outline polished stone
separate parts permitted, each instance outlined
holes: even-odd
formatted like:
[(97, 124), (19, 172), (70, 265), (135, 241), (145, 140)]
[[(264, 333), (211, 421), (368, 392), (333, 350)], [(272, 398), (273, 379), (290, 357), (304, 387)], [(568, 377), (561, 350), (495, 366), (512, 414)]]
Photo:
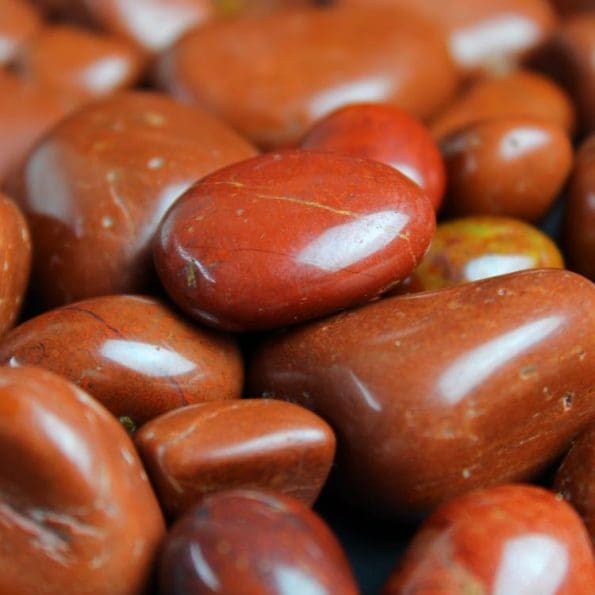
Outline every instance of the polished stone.
[(47, 312), (25, 322), (8, 333), (0, 342), (0, 362), (13, 367), (32, 365), (46, 368), (67, 378), (91, 394), (116, 416), (129, 418), (136, 426), (171, 409), (203, 401), (238, 398), (241, 394), (243, 379), (243, 363), (238, 347), (233, 339), (189, 323), (168, 307), (154, 299), (131, 296), (107, 296), (79, 302)]
[(160, 566), (160, 593), (171, 595), (187, 595), (191, 593), (221, 593), (237, 595), (287, 595), (326, 594), (357, 595), (358, 591), (346, 558), (337, 540), (322, 520), (302, 503), (290, 497), (267, 492), (237, 490), (214, 494), (176, 523), (165, 541)]
[(458, 498), (439, 508), (424, 524), (411, 543), (398, 569), (393, 573), (382, 591), (382, 595), (403, 595), (411, 593), (477, 594), (488, 593), (496, 595), (528, 594), (543, 595), (589, 595), (595, 592), (595, 562), (585, 529), (575, 511), (567, 504), (541, 488), (523, 485), (508, 485), (474, 492)]
[(372, 299), (413, 270), (429, 245), (435, 226), (435, 212), (430, 201), (420, 187), (391, 167), (377, 162), (327, 153), (294, 150), (264, 155), (232, 165), (204, 178), (181, 197), (164, 218), (155, 239), (155, 262), (161, 281), (175, 303), (194, 318), (216, 328), (238, 331), (269, 329), (303, 321)]
[(578, 275), (555, 268), (519, 272), (434, 291), (387, 299), (313, 323), (270, 339), (256, 353), (249, 372), (249, 391), (301, 403), (327, 420), (338, 436), (336, 473), (343, 495), (378, 516), (401, 517), (424, 512), (452, 497), (478, 487), (533, 478), (568, 447), (571, 440), (595, 416), (595, 285)]
[(0, 538), (2, 545), (0, 560), (0, 593), (15, 595), (63, 594), (78, 595), (136, 595), (144, 592), (150, 580), (154, 561), (165, 532), (161, 511), (131, 440), (116, 419), (89, 396), (66, 380), (39, 368), (11, 369), (3, 366), (0, 370), (0, 441), (3, 453), (0, 462)]
[(312, 506), (329, 475), (335, 452), (335, 435), (326, 422), (308, 410), (285, 402), (266, 399), (244, 399), (229, 401), (215, 401), (193, 405), (175, 410), (158, 417), (144, 425), (135, 435), (135, 441), (164, 508), (171, 516), (178, 516), (213, 492), (239, 488), (269, 490), (290, 495)]

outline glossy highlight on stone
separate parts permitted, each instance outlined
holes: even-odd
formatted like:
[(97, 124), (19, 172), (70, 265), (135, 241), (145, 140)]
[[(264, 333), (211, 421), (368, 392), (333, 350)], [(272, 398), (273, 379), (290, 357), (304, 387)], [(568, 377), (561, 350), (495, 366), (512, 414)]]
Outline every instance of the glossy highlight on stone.
[(555, 476), (554, 489), (579, 512), (592, 541), (595, 546), (595, 427), (591, 425), (574, 443), (562, 463)]
[(595, 415), (595, 285), (573, 273), (555, 268), (519, 272), (435, 291), (390, 298), (307, 325), (270, 339), (256, 353), (250, 369), (249, 391), (295, 402), (313, 410), (327, 421), (337, 434), (337, 477), (343, 487), (342, 493), (376, 515), (396, 518), (424, 512), (454, 496), (474, 488), (530, 479), (558, 456)]
[(211, 493), (231, 489), (247, 489), (268, 490), (292, 496), (311, 506), (318, 496), (329, 474), (335, 451), (335, 434), (324, 421), (310, 411), (292, 404), (268, 399), (243, 399), (230, 401), (216, 401), (189, 406), (171, 411), (145, 424), (135, 435), (135, 441), (164, 509), (172, 516), (178, 516)]
[(337, 540), (322, 520), (302, 503), (290, 497), (268, 492), (237, 490), (213, 494), (176, 523), (165, 541), (160, 564), (160, 595), (177, 595), (217, 593), (239, 595), (282, 595), (330, 594), (357, 595), (358, 591), (346, 558)]
[(116, 37), (89, 31), (69, 25), (55, 25), (45, 27), (28, 45), (20, 54), (16, 67), (21, 77), (44, 88), (48, 88), (58, 92), (67, 92), (84, 97), (99, 97), (131, 86), (138, 81), (142, 72), (144, 58), (142, 54), (132, 45)]
[(426, 595), (451, 594), (477, 594), (510, 595), (514, 594), (541, 595), (589, 595), (595, 592), (595, 562), (584, 527), (573, 509), (550, 493), (540, 488), (524, 485), (507, 485), (473, 492), (460, 497), (439, 508), (423, 525), (383, 590), (381, 595), (401, 595), (418, 593)]
[[(84, 9), (102, 28), (130, 39), (146, 50), (157, 53), (164, 50), (190, 30), (201, 25), (213, 16), (218, 0), (143, 0), (143, 2), (126, 0), (84, 0)], [(82, 4), (82, 0), (75, 0), (75, 4)]]
[(41, 27), (41, 19), (31, 4), (26, 0), (2, 0), (0, 20), (0, 67), (11, 63), (22, 49), (38, 32)]
[(546, 121), (530, 118), (511, 117), (483, 121), (471, 124), (443, 139), (440, 146), (446, 163), (448, 184), (447, 207), (451, 212), (461, 215), (497, 215), (513, 217), (529, 221), (537, 221), (546, 214), (561, 190), (572, 165), (572, 144), (563, 129)]
[(102, 407), (82, 391), (64, 379), (39, 368), (12, 369), (4, 367), (0, 369), (0, 442), (3, 453), (0, 463), (0, 536), (2, 551), (0, 558), (0, 592), (13, 595), (65, 594), (74, 595), (136, 595), (146, 591), (157, 551), (165, 532), (164, 522), (157, 502), (132, 443), (121, 425)]
[(37, 316), (15, 328), (0, 341), (0, 362), (15, 367), (32, 365), (48, 369), (67, 378), (91, 394), (116, 416), (129, 418), (137, 426), (168, 410), (203, 401), (238, 398), (241, 394), (243, 378), (243, 364), (239, 350), (233, 339), (191, 324), (156, 299), (132, 296), (107, 296), (79, 302)]
[(595, 134), (584, 142), (576, 153), (574, 166), (567, 195), (564, 220), (564, 238), (563, 243), (571, 268), (595, 281), (595, 138)]
[(558, 22), (548, 0), (336, 0), (340, 3), (363, 6), (383, 5), (402, 8), (416, 15), (427, 19), (443, 29), (448, 38), (450, 51), (457, 65), (471, 75), (510, 70), (529, 52), (549, 37)]
[(55, 306), (100, 295), (147, 292), (154, 280), (150, 243), (164, 212), (192, 183), (214, 170), (256, 154), (255, 149), (220, 121), (200, 109), (184, 106), (160, 94), (127, 92), (94, 103), (63, 121), (33, 151), (24, 170), (17, 197), (28, 219), (36, 245), (34, 261), (34, 279), (42, 300), (47, 306)]
[(329, 8), (285, 11), (257, 18), (213, 22), (185, 36), (160, 62), (158, 75), (162, 85), (175, 96), (198, 104), (217, 114), (258, 145), (267, 148), (285, 148), (297, 142), (314, 122), (340, 107), (357, 102), (389, 102), (418, 117), (428, 117), (453, 96), (458, 80), (458, 72), (452, 63), (442, 35), (433, 25), (406, 12), (385, 8), (354, 8), (334, 6)]
[(238, 331), (268, 329), (296, 323), (373, 299), (413, 270), (429, 244), (435, 227), (435, 214), (431, 202), (417, 185), (391, 167), (377, 162), (327, 153), (295, 150), (268, 154), (235, 164), (202, 179), (180, 198), (165, 216), (155, 238), (154, 253), (157, 271), (164, 286), (176, 304), (194, 318), (216, 328)]
[(413, 273), (394, 289), (394, 294), (431, 290), (527, 269), (546, 268), (564, 268), (564, 261), (555, 243), (548, 236), (529, 224), (519, 220), (502, 217), (477, 216), (450, 220), (439, 224), (429, 250)]
[(0, 131), (0, 189), (7, 189), (14, 175), (38, 140), (54, 125), (58, 122), (72, 109), (76, 106), (76, 101), (55, 94), (41, 89), (37, 86), (26, 83), (7, 71), (0, 69)]
[(20, 312), (30, 276), (32, 253), (31, 239), (27, 225), (23, 215), (14, 202), (0, 192), (0, 336), (13, 326)]
[(508, 117), (519, 117), (538, 118), (558, 125), (570, 134), (575, 130), (575, 118), (574, 107), (570, 98), (562, 88), (550, 79), (538, 73), (520, 69), (503, 75), (480, 78), (465, 88), (431, 121), (430, 128), (435, 137), (440, 139), (469, 125), (484, 120)]
[(445, 167), (439, 150), (432, 137), (423, 124), (396, 107), (386, 104), (355, 104), (339, 109), (316, 123), (301, 141), (300, 145), (303, 149), (334, 152), (379, 161), (390, 165), (414, 181), (426, 191), (436, 210), (440, 207), (445, 190), (446, 181)]

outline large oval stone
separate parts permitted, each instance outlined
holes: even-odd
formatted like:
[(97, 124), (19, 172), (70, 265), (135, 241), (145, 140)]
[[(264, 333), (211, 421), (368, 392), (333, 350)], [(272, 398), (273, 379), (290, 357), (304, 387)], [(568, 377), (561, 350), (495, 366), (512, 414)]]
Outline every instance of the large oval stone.
[(68, 378), (96, 398), (116, 416), (127, 417), (135, 424), (139, 424), (171, 409), (203, 401), (240, 397), (243, 381), (243, 363), (238, 347), (232, 338), (192, 325), (158, 300), (133, 296), (106, 296), (65, 306), (31, 319), (14, 329), (0, 342), (0, 362), (13, 367), (32, 365), (45, 368)]
[(62, 122), (38, 145), (29, 158), (17, 197), (28, 218), (35, 241), (34, 279), (44, 303), (53, 306), (100, 295), (146, 292), (153, 278), (150, 245), (153, 235), (165, 211), (192, 183), (216, 169), (254, 155), (256, 150), (221, 122), (199, 109), (182, 105), (163, 95), (144, 93), (123, 93), (95, 103)]
[(448, 37), (449, 47), (456, 64), (468, 74), (476, 75), (513, 69), (520, 60), (547, 39), (557, 25), (557, 19), (548, 0), (336, 0), (342, 3), (362, 6), (385, 5), (405, 9), (416, 15), (426, 18), (442, 28)]
[(368, 6), (364, 8), (329, 7), (323, 10), (307, 9), (290, 11), (257, 18), (210, 23), (184, 37), (170, 52), (165, 54), (159, 66), (159, 77), (163, 86), (176, 96), (195, 102), (219, 115), (235, 128), (263, 147), (278, 147), (297, 142), (314, 121), (347, 104), (361, 101), (393, 103), (415, 116), (426, 117), (447, 101), (456, 88), (458, 77), (441, 32), (428, 22), (408, 12), (393, 9)]
[(0, 593), (24, 595), (69, 593), (73, 595), (135, 595), (146, 592), (157, 550), (166, 531), (160, 509), (131, 440), (118, 422), (104, 408), (67, 380), (39, 368), (11, 369), (3, 366), (0, 370), (0, 444), (3, 454), (0, 463)]
[(379, 515), (398, 516), (425, 511), (458, 494), (479, 487), (531, 478), (563, 451), (572, 439), (595, 415), (595, 284), (573, 273), (553, 268), (519, 272), (431, 292), (391, 298), (308, 325), (271, 340), (254, 357), (250, 390), (297, 402), (319, 413), (336, 431), (338, 443), (337, 472), (347, 495)]
[(215, 327), (231, 330), (251, 330), (271, 328), (299, 322), (373, 299), (394, 282), (411, 272), (427, 248), (435, 227), (433, 204), (416, 184), (388, 165), (339, 155), (296, 150), (265, 155), (224, 168), (200, 181), (179, 199), (164, 218), (155, 240), (155, 261), (160, 278), (173, 300), (193, 317)]

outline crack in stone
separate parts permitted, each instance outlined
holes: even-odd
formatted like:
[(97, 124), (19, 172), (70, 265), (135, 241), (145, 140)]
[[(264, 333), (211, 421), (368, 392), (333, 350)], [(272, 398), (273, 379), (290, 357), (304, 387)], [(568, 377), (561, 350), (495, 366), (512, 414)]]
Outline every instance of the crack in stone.
[[(309, 207), (316, 208), (351, 218), (357, 218), (358, 214), (351, 211), (343, 209), (338, 209), (318, 202), (301, 199), (296, 197), (273, 195), (262, 193), (254, 193), (253, 196), (259, 198), (267, 200), (273, 200), (293, 203), (303, 205)], [(219, 182), (212, 182), (213, 184), (222, 185), (227, 185), (239, 188), (249, 188), (247, 185), (240, 182), (232, 181), (223, 181)]]

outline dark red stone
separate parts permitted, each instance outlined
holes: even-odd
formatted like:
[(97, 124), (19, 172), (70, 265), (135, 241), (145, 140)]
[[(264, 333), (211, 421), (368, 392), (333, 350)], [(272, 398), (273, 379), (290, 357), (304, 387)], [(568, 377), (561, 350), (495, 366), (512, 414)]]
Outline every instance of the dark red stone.
[(595, 135), (592, 135), (584, 142), (575, 155), (574, 166), (567, 195), (564, 226), (564, 243), (565, 252), (571, 268), (595, 281)]
[(301, 148), (312, 150), (329, 151), (379, 161), (392, 166), (421, 186), (426, 192), (437, 211), (441, 203), (445, 190), (446, 178), (445, 167), (439, 150), (430, 133), (424, 125), (399, 108), (386, 104), (357, 104), (345, 107), (334, 112), (314, 125), (301, 142)]
[(272, 493), (239, 490), (218, 493), (209, 497), (199, 506), (193, 509), (176, 524), (165, 541), (160, 566), (160, 594), (165, 595), (179, 595), (217, 593), (239, 595), (289, 595), (326, 594), (357, 595), (358, 591), (344, 553), (333, 534), (319, 517), (300, 502), (290, 497)]
[(313, 323), (272, 338), (256, 353), (251, 366), (249, 388), (253, 394), (264, 394), (303, 404), (326, 419), (336, 432), (338, 443), (336, 472), (345, 496), (368, 508), (372, 514), (394, 517), (420, 513), (470, 489), (534, 477), (566, 449), (572, 440), (595, 416), (595, 285), (575, 274), (557, 268), (519, 272), (440, 290), (384, 299), (358, 309)]
[(30, 275), (32, 254), (31, 237), (24, 217), (20, 210), (14, 202), (0, 192), (0, 336), (13, 326), (16, 321), (22, 306)]
[(6, 335), (0, 343), (0, 362), (15, 367), (30, 365), (46, 368), (67, 378), (90, 393), (115, 415), (128, 417), (136, 424), (140, 424), (166, 411), (192, 403), (221, 399), (234, 399), (240, 396), (243, 380), (243, 364), (239, 350), (233, 339), (192, 325), (162, 303), (149, 298), (130, 296), (108, 296), (80, 302), (47, 312), (22, 324)]
[(592, 542), (595, 546), (595, 426), (590, 426), (574, 443), (562, 463), (555, 476), (554, 489), (578, 511), (589, 533)]
[(165, 533), (161, 511), (131, 440), (118, 422), (99, 404), (67, 380), (39, 368), (12, 369), (4, 367), (0, 369), (0, 480), (0, 592), (7, 595), (63, 594), (74, 595), (138, 595), (145, 592), (151, 576), (156, 555)]
[(160, 220), (167, 209), (192, 183), (216, 169), (256, 154), (256, 150), (220, 121), (199, 109), (182, 105), (163, 95), (131, 92), (119, 94), (94, 103), (63, 121), (36, 147), (29, 159), (16, 195), (27, 216), (35, 242), (34, 281), (45, 304), (53, 306), (100, 295), (147, 292), (154, 280), (150, 244)]
[(287, 151), (268, 154), (227, 167), (203, 179), (182, 196), (164, 217), (155, 241), (155, 261), (160, 278), (173, 300), (191, 316), (213, 327), (239, 331), (272, 328), (303, 321), (372, 299), (412, 271), (427, 248), (435, 228), (435, 214), (431, 202), (417, 185), (391, 167), (377, 162), (332, 154), (306, 151)]
[(427, 595), (481, 594), (508, 595), (518, 594), (553, 595), (590, 595), (595, 592), (595, 562), (585, 529), (576, 513), (572, 508), (549, 492), (537, 487), (521, 485), (507, 485), (473, 492), (458, 498), (441, 507), (425, 522), (383, 590), (382, 595), (422, 594)]
[(393, 104), (418, 117), (429, 117), (454, 94), (459, 80), (458, 72), (451, 60), (444, 37), (434, 25), (410, 12), (384, 7), (343, 7), (339, 5), (324, 8), (283, 11), (268, 16), (212, 22), (190, 33), (163, 55), (158, 67), (158, 77), (164, 87), (175, 96), (202, 106), (217, 114), (260, 147), (283, 148), (294, 145), (314, 122), (340, 107), (357, 102), (384, 102)]
[(304, 408), (280, 401), (265, 399), (243, 399), (196, 404), (171, 411), (145, 424), (135, 435), (135, 441), (155, 486), (162, 505), (172, 516), (177, 516), (213, 492), (241, 488), (270, 490), (290, 495), (312, 506), (329, 474), (335, 451), (335, 434), (322, 419)]
[(547, 213), (561, 190), (569, 174), (572, 164), (573, 152), (571, 142), (565, 131), (557, 125), (545, 120), (523, 117), (502, 117), (472, 123), (442, 139), (440, 146), (446, 163), (448, 184), (446, 208), (459, 215), (500, 215), (536, 222)]

